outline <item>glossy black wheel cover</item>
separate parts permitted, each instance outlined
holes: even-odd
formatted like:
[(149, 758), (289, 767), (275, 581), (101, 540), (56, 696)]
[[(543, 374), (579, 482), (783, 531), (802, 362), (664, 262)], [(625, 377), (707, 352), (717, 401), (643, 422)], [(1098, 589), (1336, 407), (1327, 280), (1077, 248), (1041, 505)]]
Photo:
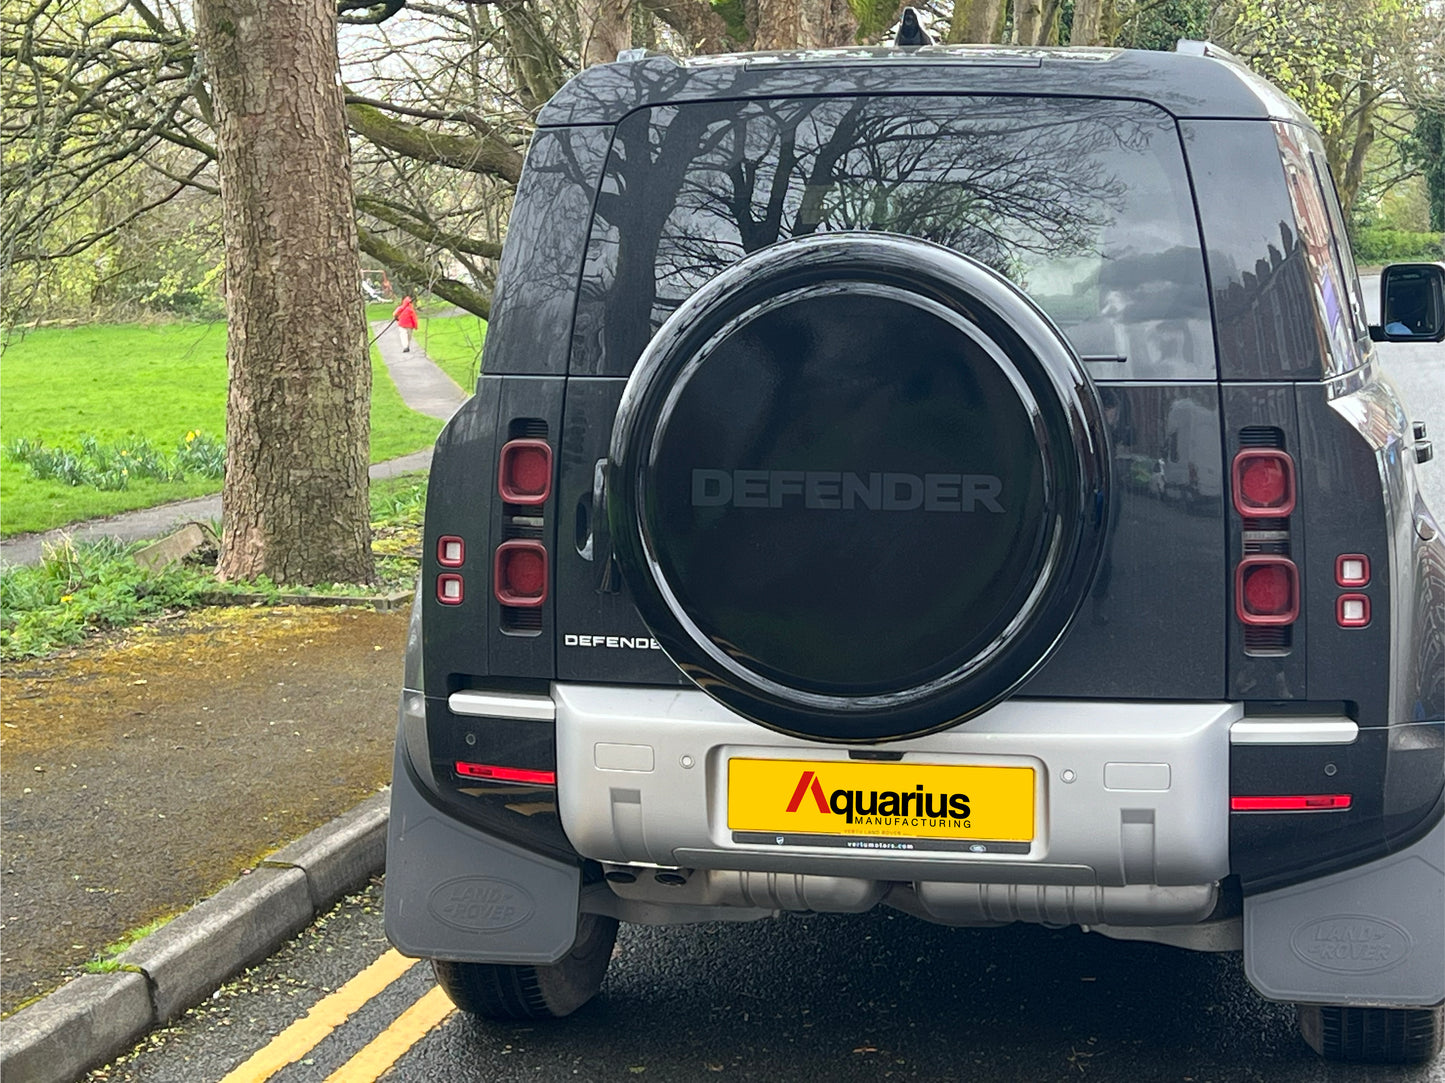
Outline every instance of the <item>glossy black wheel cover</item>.
[(614, 429), (608, 476), (608, 511), (618, 562), (645, 620), (670, 656), (704, 689), (732, 709), (766, 726), (807, 738), (868, 743), (931, 732), (971, 717), (1009, 693), (1045, 659), (1066, 630), (1093, 577), (1104, 536), (1107, 464), (1100, 410), (1092, 384), (1062, 335), (1022, 293), (992, 270), (937, 245), (894, 235), (855, 233), (810, 237), (774, 246), (738, 262), (681, 306), (656, 334), (629, 381)]

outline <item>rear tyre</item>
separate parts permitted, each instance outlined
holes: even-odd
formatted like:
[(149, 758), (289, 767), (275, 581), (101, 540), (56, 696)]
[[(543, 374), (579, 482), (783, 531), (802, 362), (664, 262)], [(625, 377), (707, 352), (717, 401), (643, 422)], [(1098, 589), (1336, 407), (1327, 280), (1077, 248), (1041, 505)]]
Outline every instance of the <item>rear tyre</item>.
[(510, 965), (432, 960), (437, 981), (455, 1005), (464, 1012), (489, 1020), (539, 1020), (566, 1017), (597, 994), (607, 970), (618, 929), (617, 919), (591, 914), (583, 914), (574, 948), (557, 963), (549, 965)]
[(1297, 1005), (1297, 1017), (1301, 1036), (1314, 1051), (1326, 1059), (1352, 1063), (1411, 1064), (1428, 1062), (1438, 1056), (1445, 1047), (1445, 1008), (1402, 1009), (1310, 1005)]

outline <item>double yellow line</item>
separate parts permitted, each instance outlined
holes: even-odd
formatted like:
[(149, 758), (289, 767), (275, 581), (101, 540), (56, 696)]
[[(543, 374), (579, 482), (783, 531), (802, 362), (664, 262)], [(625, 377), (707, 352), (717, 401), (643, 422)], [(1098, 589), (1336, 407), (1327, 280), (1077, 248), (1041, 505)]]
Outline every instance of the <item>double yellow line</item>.
[[(418, 963), (391, 949), (335, 991), (316, 1003), (309, 1011), (222, 1079), (221, 1083), (263, 1083), (286, 1066), (301, 1059), (375, 996)], [(325, 1083), (371, 1083), (455, 1010), (443, 991), (435, 986), (399, 1015), (386, 1029), (328, 1077)]]

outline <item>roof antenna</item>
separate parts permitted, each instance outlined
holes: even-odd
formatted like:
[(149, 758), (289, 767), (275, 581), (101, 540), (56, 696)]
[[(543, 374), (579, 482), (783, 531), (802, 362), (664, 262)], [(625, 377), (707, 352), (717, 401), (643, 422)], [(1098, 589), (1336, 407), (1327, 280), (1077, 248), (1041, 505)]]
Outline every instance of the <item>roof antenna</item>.
[(915, 47), (933, 44), (931, 36), (923, 29), (917, 9), (911, 7), (906, 7), (902, 10), (900, 25), (894, 44), (899, 47)]

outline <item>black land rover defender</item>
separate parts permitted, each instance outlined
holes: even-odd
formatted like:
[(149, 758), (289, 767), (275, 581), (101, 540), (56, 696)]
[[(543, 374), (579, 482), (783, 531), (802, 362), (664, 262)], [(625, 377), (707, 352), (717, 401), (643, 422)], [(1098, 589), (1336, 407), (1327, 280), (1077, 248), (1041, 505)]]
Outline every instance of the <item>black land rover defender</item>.
[(1371, 341), (1445, 339), (1445, 266), (1387, 268), (1381, 325), (1370, 328), (1318, 134), (1294, 104), (1226, 55), (1189, 42), (1175, 52), (930, 47), (620, 62), (584, 71), (543, 110), (515, 200), (478, 389), (436, 445), (397, 747), (386, 885), (387, 934), (403, 952), (428, 958), (459, 1007), (489, 1017), (563, 1016), (599, 989), (619, 922), (709, 921), (791, 911), (859, 912), (881, 904), (948, 925), (1041, 921), (1208, 951), (1242, 951), (1250, 981), (1267, 998), (1295, 1003), (1309, 1044), (1332, 1058), (1412, 1060), (1440, 1051), (1445, 984), (1445, 541), (1417, 493), (1415, 469), (1430, 451), (1375, 363)]

